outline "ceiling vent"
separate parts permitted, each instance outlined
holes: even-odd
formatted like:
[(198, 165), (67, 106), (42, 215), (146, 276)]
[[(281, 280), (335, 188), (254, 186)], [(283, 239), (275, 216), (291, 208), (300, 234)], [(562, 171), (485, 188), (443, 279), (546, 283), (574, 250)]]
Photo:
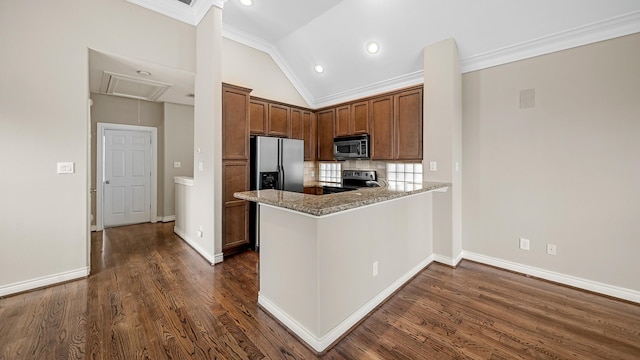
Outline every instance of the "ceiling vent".
[(104, 71), (103, 74), (101, 88), (101, 93), (112, 95), (150, 101), (157, 101), (160, 96), (172, 85), (170, 84), (119, 74)]
[(180, 2), (190, 6), (192, 4), (193, 0), (177, 0)]

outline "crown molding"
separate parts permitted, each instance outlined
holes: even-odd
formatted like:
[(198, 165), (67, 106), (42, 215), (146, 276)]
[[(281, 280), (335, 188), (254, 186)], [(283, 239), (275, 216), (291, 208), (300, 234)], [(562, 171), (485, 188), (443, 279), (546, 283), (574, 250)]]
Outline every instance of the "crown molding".
[(491, 67), (572, 48), (635, 33), (640, 32), (640, 10), (625, 14), (553, 34), (502, 48), (461, 59), (461, 72), (465, 73)]
[(368, 85), (356, 88), (331, 95), (314, 99), (314, 108), (319, 108), (333, 105), (386, 92), (406, 87), (424, 83), (424, 70), (420, 70), (415, 72), (403, 75)]
[(128, 2), (158, 13), (196, 27), (211, 7), (215, 6), (222, 9), (226, 0), (193, 0), (192, 5), (187, 5), (176, 0), (125, 0)]

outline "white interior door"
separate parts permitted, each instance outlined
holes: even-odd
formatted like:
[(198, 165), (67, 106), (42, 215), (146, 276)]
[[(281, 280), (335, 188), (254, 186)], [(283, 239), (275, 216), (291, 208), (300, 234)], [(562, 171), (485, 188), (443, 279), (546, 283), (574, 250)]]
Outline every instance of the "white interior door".
[(104, 195), (103, 210), (104, 227), (109, 227), (147, 222), (151, 221), (151, 133), (146, 131), (126, 130), (114, 130), (104, 129), (104, 159), (103, 186)]

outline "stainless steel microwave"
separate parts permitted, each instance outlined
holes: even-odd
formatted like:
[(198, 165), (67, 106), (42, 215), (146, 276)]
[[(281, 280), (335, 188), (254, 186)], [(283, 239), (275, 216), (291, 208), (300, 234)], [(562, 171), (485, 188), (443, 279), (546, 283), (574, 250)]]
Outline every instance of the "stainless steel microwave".
[(334, 157), (338, 160), (361, 159), (369, 159), (369, 134), (365, 134), (361, 135), (334, 138)]

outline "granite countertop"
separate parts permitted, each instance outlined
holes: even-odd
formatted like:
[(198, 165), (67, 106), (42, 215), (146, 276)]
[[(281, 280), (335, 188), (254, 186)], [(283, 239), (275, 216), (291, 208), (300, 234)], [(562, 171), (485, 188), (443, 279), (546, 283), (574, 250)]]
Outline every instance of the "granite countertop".
[(425, 182), (421, 184), (413, 184), (413, 190), (396, 190), (386, 186), (380, 187), (363, 188), (358, 190), (326, 195), (315, 195), (275, 190), (266, 190), (239, 192), (234, 193), (234, 197), (245, 200), (284, 208), (316, 216), (320, 216), (327, 215), (367, 205), (424, 192), (437, 190), (444, 191), (451, 185), (447, 183)]

